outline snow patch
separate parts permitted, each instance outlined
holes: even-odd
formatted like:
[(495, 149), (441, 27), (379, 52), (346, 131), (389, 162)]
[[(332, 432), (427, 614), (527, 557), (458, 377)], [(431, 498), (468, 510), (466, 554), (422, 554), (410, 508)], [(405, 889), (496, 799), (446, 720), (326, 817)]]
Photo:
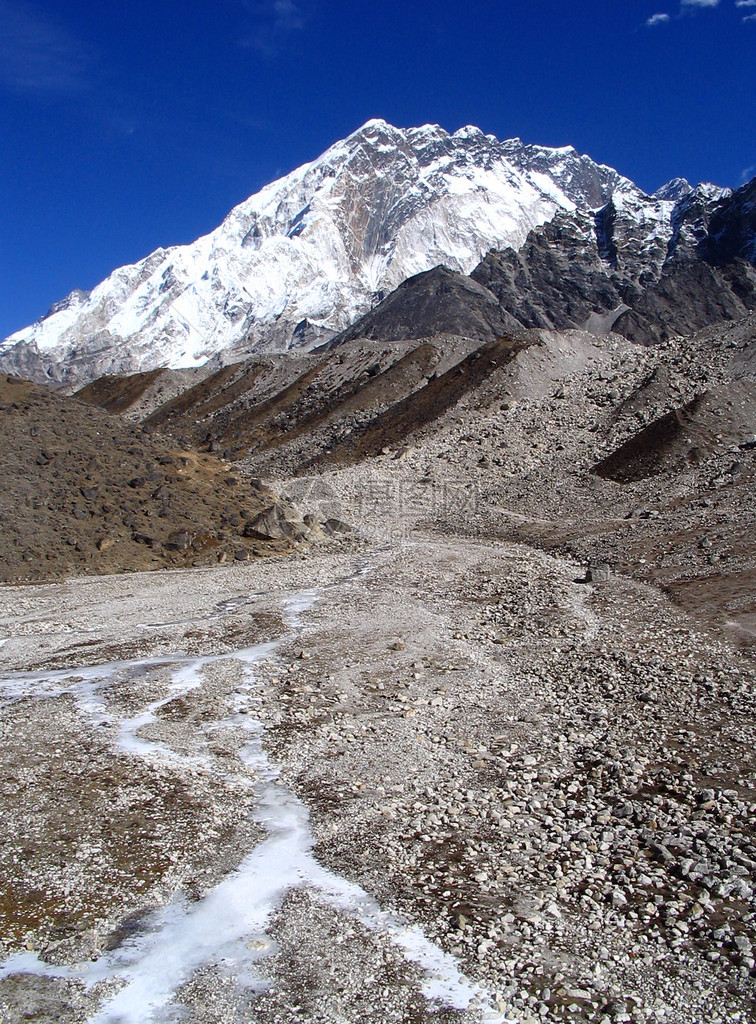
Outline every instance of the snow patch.
[[(263, 748), (263, 726), (247, 713), (257, 663), (270, 656), (283, 641), (278, 640), (229, 654), (192, 658), (180, 656), (117, 662), (87, 668), (43, 673), (19, 673), (0, 677), (0, 690), (6, 703), (28, 696), (46, 697), (72, 692), (81, 711), (91, 723), (117, 726), (116, 748), (131, 755), (172, 764), (178, 756), (161, 743), (145, 740), (139, 734), (163, 705), (201, 685), (205, 666), (229, 659), (243, 662), (248, 687), (238, 695), (234, 715), (219, 727), (243, 728), (248, 735), (239, 757), (249, 774), (226, 773), (228, 779), (256, 780), (253, 818), (265, 828), (268, 837), (254, 848), (237, 869), (200, 900), (190, 904), (181, 893), (169, 905), (149, 915), (141, 928), (117, 949), (102, 955), (97, 961), (71, 967), (48, 965), (33, 953), (21, 953), (0, 965), (0, 979), (17, 973), (82, 980), (88, 988), (107, 980), (121, 981), (121, 986), (90, 1019), (90, 1024), (140, 1024), (167, 1019), (177, 991), (203, 965), (214, 964), (231, 971), (255, 992), (264, 990), (265, 982), (254, 965), (275, 947), (266, 934), (272, 915), (292, 889), (306, 887), (391, 941), (425, 972), (422, 993), (433, 1006), (477, 1011), (494, 1024), (505, 1024), (506, 1019), (494, 1007), (488, 992), (463, 974), (457, 961), (428, 940), (420, 929), (383, 910), (363, 889), (323, 868), (312, 855), (313, 838), (306, 806), (280, 781), (278, 768), (270, 762)], [(168, 694), (133, 717), (118, 721), (107, 705), (107, 686), (117, 677), (172, 666)], [(320, 591), (312, 588), (282, 600), (285, 621), (292, 632), (300, 629), (302, 615), (320, 599)], [(371, 571), (363, 565), (358, 574)]]

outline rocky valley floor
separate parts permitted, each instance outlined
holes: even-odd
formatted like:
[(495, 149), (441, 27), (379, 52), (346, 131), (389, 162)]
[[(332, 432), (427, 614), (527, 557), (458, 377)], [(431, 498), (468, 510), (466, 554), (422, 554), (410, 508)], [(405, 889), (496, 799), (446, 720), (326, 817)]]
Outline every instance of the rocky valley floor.
[[(28, 581), (0, 587), (0, 797), (6, 840), (0, 851), (0, 1020), (114, 1024), (185, 1020), (199, 1024), (538, 1021), (734, 1024), (755, 1019), (756, 914), (756, 665), (753, 642), (756, 620), (754, 316), (649, 349), (614, 335), (544, 332), (511, 342), (446, 337), (392, 344), (359, 339), (327, 352), (249, 361), (191, 381), (161, 374), (106, 381), (80, 398), (47, 400), (44, 390), (7, 377), (0, 387), (8, 451), (0, 534), (8, 577)], [(155, 570), (75, 579), (65, 574)]]
[(2, 590), (2, 807), (7, 838), (3, 851), (1, 1019), (12, 1021), (158, 1020), (291, 1022), (536, 1020), (730, 1022), (754, 1019), (753, 944), (756, 940), (754, 666), (751, 656), (708, 632), (654, 589), (615, 573), (607, 583), (585, 584), (579, 562), (506, 541), (442, 539), (418, 530), (392, 543), (374, 541), (353, 552), (296, 554), (241, 566), (108, 577)]

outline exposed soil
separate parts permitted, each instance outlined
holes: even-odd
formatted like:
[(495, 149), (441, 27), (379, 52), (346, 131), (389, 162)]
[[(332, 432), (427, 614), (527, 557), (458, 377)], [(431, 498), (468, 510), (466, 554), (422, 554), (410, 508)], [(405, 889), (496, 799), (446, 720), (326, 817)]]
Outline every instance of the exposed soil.
[(101, 377), (76, 392), (76, 398), (85, 403), (100, 407), (111, 413), (124, 413), (133, 408), (158, 381), (167, 372), (162, 368), (123, 377), (108, 375)]
[(323, 467), (333, 463), (338, 464), (357, 462), (366, 457), (377, 455), (385, 448), (406, 443), (419, 430), (436, 421), (458, 403), (462, 397), (475, 392), (496, 369), (506, 365), (531, 343), (533, 339), (500, 338), (479, 347), (442, 375), (433, 375), (425, 386), (402, 399), (394, 402), (387, 410), (374, 417), (362, 428), (355, 429), (327, 453), (299, 467), (299, 472), (306, 472), (314, 466)]
[(293, 537), (266, 538), (243, 536), (246, 524), (276, 503), (273, 492), (241, 476), (212, 455), (182, 450), (83, 403), (53, 393), (41, 386), (4, 376), (0, 378), (0, 440), (4, 453), (0, 471), (0, 580), (42, 580), (84, 573), (102, 573), (202, 564), (278, 553), (292, 549)]

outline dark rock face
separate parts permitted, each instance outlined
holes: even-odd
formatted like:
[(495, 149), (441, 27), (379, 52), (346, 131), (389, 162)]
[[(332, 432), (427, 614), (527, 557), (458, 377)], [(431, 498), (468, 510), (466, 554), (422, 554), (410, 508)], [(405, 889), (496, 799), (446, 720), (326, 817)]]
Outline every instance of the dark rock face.
[(516, 253), (513, 249), (489, 253), (471, 275), (472, 279), (486, 288), (496, 296), (503, 310), (527, 328), (564, 329), (581, 325), (597, 310), (607, 311), (618, 307), (622, 300), (616, 283), (599, 254), (596, 238), (579, 220), (561, 214), (549, 224), (531, 233), (523, 249)]
[(487, 341), (499, 336), (517, 334), (518, 327), (564, 329), (585, 326), (598, 313), (605, 329), (611, 328), (642, 344), (653, 344), (673, 334), (684, 335), (721, 321), (737, 319), (756, 306), (756, 219), (755, 182), (731, 196), (709, 186), (689, 187), (686, 182), (672, 211), (669, 238), (648, 231), (650, 224), (659, 224), (664, 198), (617, 194), (596, 213), (558, 213), (552, 221), (532, 231), (523, 248), (490, 252), (468, 278), (441, 267), (409, 279), (371, 311), (335, 339), (331, 345), (361, 337), (376, 340), (395, 340), (456, 334)]
[(670, 260), (660, 278), (644, 290), (638, 289), (634, 295), (629, 287), (624, 293), (627, 303), (633, 308), (621, 315), (615, 324), (614, 330), (628, 338), (643, 344), (650, 344), (664, 340), (672, 334), (684, 336), (695, 332), (707, 326), (740, 318), (756, 306), (756, 271), (742, 260), (736, 260), (730, 266), (719, 267), (683, 257)]
[(727, 265), (736, 260), (741, 260), (751, 265), (756, 265), (756, 177), (750, 183), (746, 184), (713, 211), (710, 219), (708, 232), (700, 247), (700, 256), (707, 262), (718, 266)]
[(478, 339), (484, 342), (503, 336), (521, 333), (521, 325), (498, 303), (497, 296), (476, 280), (440, 266), (408, 279), (371, 311), (331, 342), (329, 348), (359, 338), (384, 341), (407, 340), (450, 334)]
[[(656, 195), (642, 199), (619, 188), (595, 215), (579, 209), (572, 214), (560, 212), (548, 223), (531, 231), (523, 248), (490, 252), (469, 276), (496, 298), (501, 309), (499, 324), (511, 319), (528, 328), (564, 329), (587, 326), (597, 313), (605, 330), (610, 328), (641, 344), (654, 344), (672, 335), (686, 335), (720, 322), (738, 319), (756, 306), (756, 179), (733, 194), (705, 185), (691, 189), (687, 182), (672, 182)], [(428, 285), (413, 278), (411, 288), (399, 299), (399, 291), (379, 306), (386, 325), (395, 306), (402, 307), (402, 329), (409, 332), (414, 315), (417, 327), (434, 325), (420, 301), (415, 312), (410, 301)], [(456, 308), (453, 319), (462, 332), (477, 337), (475, 319), (494, 324), (491, 308), (456, 280), (455, 300), (476, 314)], [(669, 238), (648, 229), (663, 222), (663, 208), (669, 218)], [(350, 330), (376, 329), (366, 317)], [(675, 200), (671, 214), (660, 205)]]
[(756, 306), (756, 180), (733, 194), (724, 194), (705, 185), (684, 193), (672, 212), (672, 231), (665, 248), (660, 239), (644, 235), (644, 211), (613, 199), (589, 222), (584, 214), (559, 214), (548, 224), (531, 232), (523, 249), (489, 253), (470, 277), (496, 295), (503, 309), (526, 327), (563, 329), (586, 326), (593, 313), (607, 317), (604, 325), (641, 344), (653, 344), (672, 335), (686, 335), (719, 322), (740, 318)]

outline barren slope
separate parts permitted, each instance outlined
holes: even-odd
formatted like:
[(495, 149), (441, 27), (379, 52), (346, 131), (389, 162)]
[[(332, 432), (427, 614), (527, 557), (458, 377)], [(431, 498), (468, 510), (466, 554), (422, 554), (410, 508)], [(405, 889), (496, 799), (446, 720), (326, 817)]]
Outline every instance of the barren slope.
[[(123, 425), (118, 418), (18, 378), (0, 377), (0, 440), (5, 454), (0, 467), (0, 545), (3, 581), (47, 579), (83, 573), (102, 573), (173, 566), (208, 564), (289, 550), (296, 539), (315, 536), (294, 511), (278, 504), (273, 493), (243, 477), (211, 455), (178, 449), (145, 433), (140, 427)], [(266, 537), (251, 531), (259, 516), (271, 508), (291, 523), (291, 529)]]

